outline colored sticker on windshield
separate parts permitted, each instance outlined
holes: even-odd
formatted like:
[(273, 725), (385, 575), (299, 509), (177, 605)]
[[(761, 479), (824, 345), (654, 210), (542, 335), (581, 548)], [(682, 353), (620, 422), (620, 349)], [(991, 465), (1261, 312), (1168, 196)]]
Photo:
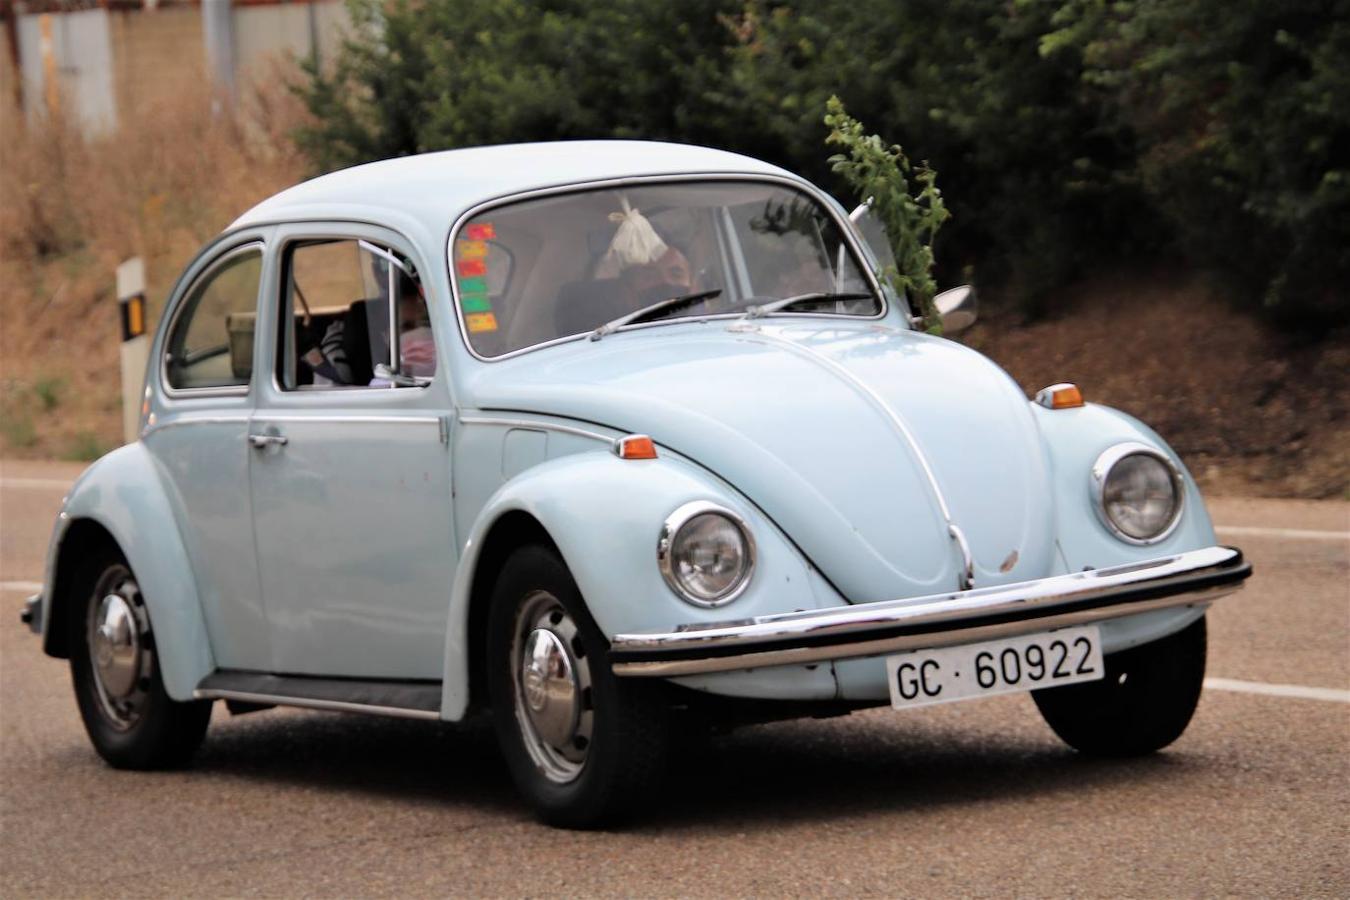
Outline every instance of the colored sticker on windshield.
[(483, 259), (462, 259), (457, 262), (456, 268), (458, 276), (462, 278), (480, 276), (485, 276), (487, 271), (486, 266), (486, 261)]
[(458, 260), (485, 260), (488, 250), (486, 242), (481, 240), (457, 240), (456, 245), (456, 256)]
[(466, 238), (473, 241), (482, 241), (491, 240), (496, 238), (495, 228), (492, 223), (476, 223), (467, 225), (464, 230)]
[(489, 299), (486, 294), (479, 293), (475, 294), (467, 294), (461, 295), (460, 306), (466, 313), (487, 312), (491, 312), (491, 307)]
[(496, 331), (498, 326), (494, 314), (490, 312), (469, 313), (465, 317), (466, 326), (469, 332), (474, 333)]

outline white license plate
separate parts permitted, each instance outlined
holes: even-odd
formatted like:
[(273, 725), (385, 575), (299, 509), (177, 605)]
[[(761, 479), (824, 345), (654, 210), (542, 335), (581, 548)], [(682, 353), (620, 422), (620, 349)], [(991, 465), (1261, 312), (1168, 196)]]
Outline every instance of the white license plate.
[(907, 708), (998, 694), (1023, 691), (1101, 679), (1104, 674), (1098, 626), (1088, 626), (1058, 630), (1009, 639), (912, 652), (886, 657), (886, 662), (892, 708)]

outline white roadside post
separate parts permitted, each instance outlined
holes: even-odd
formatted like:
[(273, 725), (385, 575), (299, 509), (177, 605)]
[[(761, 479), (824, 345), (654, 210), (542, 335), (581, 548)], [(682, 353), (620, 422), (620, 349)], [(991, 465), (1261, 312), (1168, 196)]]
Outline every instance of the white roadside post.
[(149, 349), (149, 338), (147, 334), (144, 262), (141, 257), (132, 257), (118, 266), (116, 274), (122, 338), (120, 353), (124, 442), (131, 443), (137, 440), (139, 428)]

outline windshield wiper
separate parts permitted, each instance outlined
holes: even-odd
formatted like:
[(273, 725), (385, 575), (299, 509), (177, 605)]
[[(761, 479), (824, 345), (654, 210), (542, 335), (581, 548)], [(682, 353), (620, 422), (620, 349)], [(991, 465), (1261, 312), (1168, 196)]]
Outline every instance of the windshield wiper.
[(589, 339), (596, 341), (624, 326), (652, 319), (699, 301), (719, 296), (723, 292), (720, 288), (667, 298), (612, 320), (600, 326), (591, 333)]
[(746, 319), (758, 318), (772, 314), (799, 303), (838, 300), (873, 299), (873, 294), (865, 292), (812, 292), (772, 301), (761, 305), (749, 307), (741, 318)]

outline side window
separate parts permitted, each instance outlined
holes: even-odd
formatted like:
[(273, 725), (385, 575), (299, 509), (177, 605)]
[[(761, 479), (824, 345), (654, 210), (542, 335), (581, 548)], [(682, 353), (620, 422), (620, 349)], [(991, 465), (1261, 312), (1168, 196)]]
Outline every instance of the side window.
[(238, 251), (210, 270), (194, 284), (170, 333), (166, 349), (166, 367), (169, 387), (176, 389), (190, 389), (241, 386), (249, 384), (253, 367), (253, 344), (262, 260), (262, 248), (255, 246)]
[[(414, 268), (405, 257), (365, 240), (302, 241), (289, 246), (285, 254), (283, 321), (279, 323), (278, 380), (284, 390), (301, 390), (381, 387), (413, 387), (425, 385), (436, 370), (436, 356), (424, 291)], [(394, 344), (398, 346), (397, 364), (391, 351)], [(391, 342), (391, 322), (398, 323)]]

